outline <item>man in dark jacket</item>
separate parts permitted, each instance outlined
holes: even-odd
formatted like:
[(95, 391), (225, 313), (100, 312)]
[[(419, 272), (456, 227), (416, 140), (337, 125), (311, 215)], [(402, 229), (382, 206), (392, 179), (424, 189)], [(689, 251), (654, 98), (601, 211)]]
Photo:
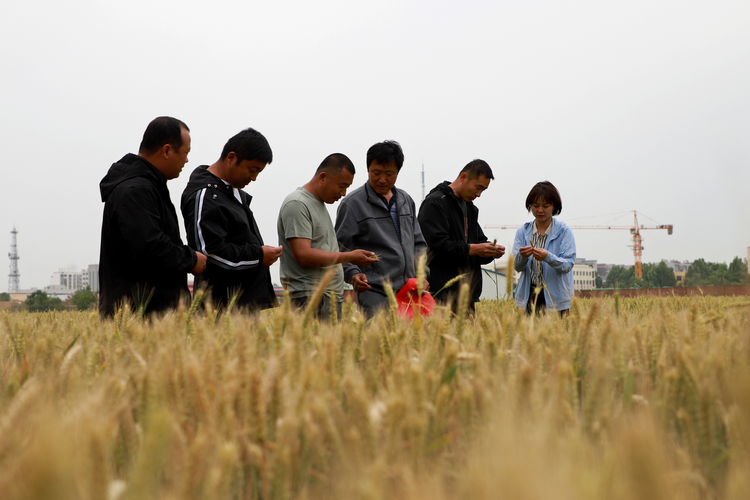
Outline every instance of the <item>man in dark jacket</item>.
[(105, 204), (102, 227), (100, 257), (100, 315), (110, 317), (125, 300), (134, 308), (143, 309), (145, 313), (157, 313), (177, 307), (181, 296), (189, 297), (186, 273), (200, 274), (205, 267), (206, 257), (182, 244), (176, 212), (169, 195), (167, 180), (177, 178), (188, 159), (190, 148), (190, 131), (182, 121), (170, 117), (158, 117), (149, 124), (143, 136), (138, 155), (128, 154), (112, 165), (100, 184), (102, 200)]
[(220, 159), (210, 166), (202, 165), (195, 169), (191, 175), (189, 183), (182, 195), (181, 204), (189, 245), (208, 256), (207, 270), (195, 282), (196, 287), (205, 282), (209, 287), (213, 307), (224, 308), (234, 294), (238, 294), (237, 307), (250, 311), (270, 308), (276, 305), (269, 267), (281, 256), (282, 248), (265, 246), (250, 206), (252, 197), (242, 189), (256, 178), (272, 160), (272, 151), (264, 135), (249, 127), (231, 138), (224, 147)]
[[(456, 302), (461, 282), (470, 283), (470, 312), (474, 311), (474, 303), (479, 300), (482, 288), (481, 265), (488, 263), (504, 255), (505, 250), (503, 246), (490, 243), (478, 223), (478, 210), (473, 203), (489, 186), (490, 182), (494, 177), (488, 164), (482, 160), (473, 160), (462, 169), (458, 177), (451, 183), (445, 181), (434, 188), (425, 199), (420, 208), (418, 219), (428, 247), (428, 265), (430, 269), (431, 287), (437, 301), (443, 304), (450, 304), (456, 312)], [(463, 274), (467, 275), (449, 287), (440, 291), (451, 279)]]

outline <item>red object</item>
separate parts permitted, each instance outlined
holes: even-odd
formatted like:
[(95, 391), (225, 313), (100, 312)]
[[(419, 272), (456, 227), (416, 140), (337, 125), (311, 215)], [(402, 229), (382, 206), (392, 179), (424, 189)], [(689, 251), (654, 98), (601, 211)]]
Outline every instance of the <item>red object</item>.
[(433, 311), (436, 303), (430, 292), (424, 292), (420, 299), (418, 295), (416, 278), (410, 278), (402, 288), (396, 295), (398, 307), (398, 312), (400, 316), (406, 319), (413, 319), (417, 307), (421, 312), (421, 316), (429, 316)]

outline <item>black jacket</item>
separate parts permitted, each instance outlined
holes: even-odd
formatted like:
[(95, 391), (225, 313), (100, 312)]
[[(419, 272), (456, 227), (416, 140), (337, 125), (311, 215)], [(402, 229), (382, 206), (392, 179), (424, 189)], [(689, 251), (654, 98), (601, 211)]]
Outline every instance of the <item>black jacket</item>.
[(269, 267), (263, 265), (263, 240), (250, 207), (252, 196), (239, 189), (242, 203), (235, 197), (232, 188), (210, 172), (205, 165), (194, 169), (181, 199), (181, 208), (184, 218), (188, 242), (191, 247), (207, 255), (207, 268), (201, 276), (196, 277), (195, 287), (206, 281), (211, 290), (213, 306), (219, 307), (225, 304), (237, 290), (242, 290), (237, 305), (249, 309), (264, 309), (276, 306), (276, 298), (272, 285)]
[[(464, 238), (464, 221), (460, 201), (455, 195), (448, 180), (433, 188), (421, 205), (418, 217), (419, 223), (428, 246), (428, 257), (427, 262), (430, 269), (430, 291), (435, 294), (450, 280), (463, 273), (470, 273), (471, 298), (474, 303), (479, 300), (482, 288), (481, 265), (492, 262), (493, 258), (484, 258), (476, 256), (469, 256), (469, 244), (482, 243), (488, 241), (478, 223), (478, 210), (472, 202), (466, 202), (468, 243)], [(460, 282), (444, 290), (435, 298), (439, 301), (447, 302), (456, 297), (460, 286)]]
[(174, 308), (178, 305), (181, 296), (189, 297), (187, 274), (197, 263), (195, 252), (182, 243), (179, 232), (179, 225), (175, 209), (171, 201), (164, 174), (140, 156), (129, 154), (113, 165), (100, 183), (101, 199), (105, 203), (103, 216), (100, 255), (100, 295), (99, 306), (102, 316), (112, 316), (122, 300), (128, 299), (133, 307), (139, 307), (153, 290), (153, 294), (147, 306), (146, 313), (158, 312)]

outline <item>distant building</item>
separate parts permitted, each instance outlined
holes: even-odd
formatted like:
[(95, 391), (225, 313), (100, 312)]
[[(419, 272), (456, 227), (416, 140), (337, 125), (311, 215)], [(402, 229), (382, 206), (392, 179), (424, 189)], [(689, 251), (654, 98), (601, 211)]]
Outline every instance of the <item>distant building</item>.
[(49, 296), (54, 296), (62, 300), (66, 300), (71, 297), (76, 292), (90, 286), (92, 291), (98, 292), (99, 277), (98, 272), (99, 268), (98, 264), (92, 264), (85, 270), (77, 270), (74, 268), (61, 269), (52, 275), (50, 285), (44, 288), (44, 292)]
[(88, 285), (93, 293), (99, 293), (99, 264), (92, 264), (88, 266), (88, 272), (86, 277), (85, 275), (84, 288)]
[(684, 286), (686, 275), (686, 271), (676, 271), (674, 273), (676, 281), (676, 285), (679, 286)]
[(597, 273), (603, 281), (605, 281), (607, 276), (613, 265), (607, 264), (597, 264)]
[(586, 265), (590, 266), (595, 270), (597, 269), (598, 265), (596, 260), (592, 260), (581, 258), (576, 258), (576, 264)]
[(70, 299), (75, 292), (64, 286), (57, 284), (47, 285), (43, 290), (47, 296), (51, 297), (55, 297), (60, 299), (64, 301)]
[(38, 290), (33, 287), (31, 289), (25, 290), (20, 290), (16, 293), (10, 293), (11, 301), (25, 302), (29, 295)]
[(84, 271), (77, 271), (72, 268), (68, 269), (61, 269), (52, 275), (50, 287), (55, 287), (59, 289), (66, 289), (76, 291), (84, 288), (83, 284), (84, 278)]
[(675, 260), (670, 260), (662, 259), (661, 262), (663, 262), (674, 272), (676, 277), (678, 272), (685, 273), (689, 268), (691, 264), (689, 261), (682, 261), (682, 262)]
[(593, 290), (596, 286), (597, 267), (596, 260), (592, 261), (581, 258), (577, 258), (572, 270), (574, 285), (574, 290)]

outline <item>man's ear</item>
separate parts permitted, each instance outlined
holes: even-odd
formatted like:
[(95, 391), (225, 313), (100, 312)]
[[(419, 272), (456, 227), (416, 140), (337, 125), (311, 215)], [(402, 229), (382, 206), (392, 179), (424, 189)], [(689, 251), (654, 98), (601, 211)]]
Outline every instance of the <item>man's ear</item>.
[(236, 163), (237, 158), (237, 154), (233, 151), (232, 151), (227, 154), (225, 160), (228, 164), (232, 164)]
[(461, 183), (466, 183), (468, 180), (469, 176), (467, 172), (461, 172), (459, 176), (459, 181), (460, 179)]
[(174, 149), (171, 144), (167, 143), (162, 146), (160, 150), (160, 154), (164, 159), (168, 159), (169, 153), (173, 151), (174, 151)]

